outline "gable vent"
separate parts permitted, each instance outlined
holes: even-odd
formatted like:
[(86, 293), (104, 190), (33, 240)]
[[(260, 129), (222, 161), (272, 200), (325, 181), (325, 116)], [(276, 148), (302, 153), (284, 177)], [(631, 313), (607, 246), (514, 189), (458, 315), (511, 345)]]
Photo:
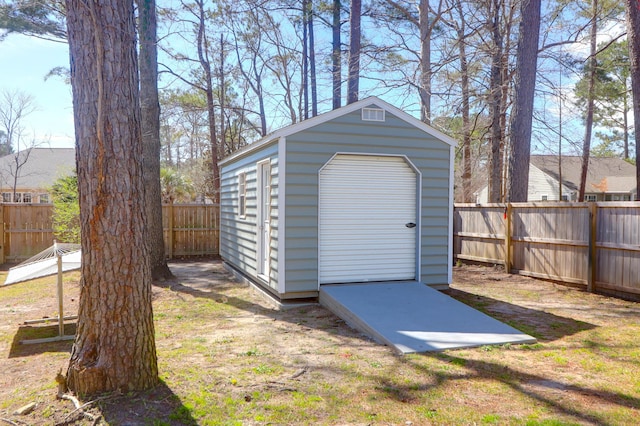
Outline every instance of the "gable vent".
[(385, 110), (380, 108), (362, 108), (362, 121), (370, 121), (385, 122)]

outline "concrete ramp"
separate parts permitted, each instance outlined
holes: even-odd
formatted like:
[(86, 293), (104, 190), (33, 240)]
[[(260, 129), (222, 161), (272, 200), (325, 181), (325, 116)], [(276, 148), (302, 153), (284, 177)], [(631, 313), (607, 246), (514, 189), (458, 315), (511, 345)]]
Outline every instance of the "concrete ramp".
[(350, 325), (379, 342), (393, 347), (401, 353), (440, 351), (459, 348), (510, 343), (516, 344), (533, 343), (537, 340), (436, 290), (416, 281), (378, 283), (321, 285), (319, 302), (344, 320)]

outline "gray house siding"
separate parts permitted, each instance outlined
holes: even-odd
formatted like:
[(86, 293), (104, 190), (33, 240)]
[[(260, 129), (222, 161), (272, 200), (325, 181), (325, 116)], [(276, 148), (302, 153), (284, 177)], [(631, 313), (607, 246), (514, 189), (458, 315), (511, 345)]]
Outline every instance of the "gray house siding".
[[(271, 172), (270, 247), (270, 266), (268, 287), (275, 290), (278, 282), (278, 210), (277, 206), (279, 179), (278, 169), (277, 143), (265, 147), (259, 151), (225, 165), (221, 169), (220, 228), (220, 254), (228, 262), (254, 279), (258, 279), (257, 268), (257, 163), (270, 158)], [(243, 219), (239, 215), (238, 195), (239, 191), (239, 174), (246, 173), (246, 215)]]
[(318, 290), (318, 183), (319, 171), (337, 152), (342, 153), (405, 155), (422, 172), (421, 226), (421, 280), (427, 284), (442, 285), (448, 284), (449, 216), (449, 206), (450, 146), (387, 112), (385, 122), (362, 121), (360, 109), (327, 122), (288, 136), (286, 142), (286, 209), (285, 216), (286, 250), (286, 278), (287, 293), (310, 292)]

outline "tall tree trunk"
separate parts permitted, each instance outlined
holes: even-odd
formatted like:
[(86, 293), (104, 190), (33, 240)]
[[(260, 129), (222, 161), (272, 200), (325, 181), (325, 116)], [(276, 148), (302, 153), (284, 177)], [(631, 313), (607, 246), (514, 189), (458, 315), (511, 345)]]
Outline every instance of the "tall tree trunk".
[(579, 190), (579, 201), (584, 201), (586, 189), (586, 182), (588, 170), (593, 122), (594, 112), (595, 82), (597, 61), (596, 57), (597, 49), (597, 22), (598, 0), (592, 0), (592, 19), (590, 35), (589, 79), (588, 85), (587, 104), (587, 112), (585, 120), (585, 136), (583, 144), (582, 163), (581, 176)]
[(199, 9), (199, 23), (197, 41), (197, 47), (199, 62), (204, 73), (205, 83), (205, 90), (207, 110), (210, 145), (211, 168), (212, 172), (211, 176), (213, 188), (213, 202), (218, 204), (220, 193), (220, 185), (218, 159), (219, 147), (216, 131), (215, 116), (215, 110), (213, 94), (213, 86), (211, 65), (209, 59), (209, 45), (206, 33), (204, 2), (203, 0), (197, 0), (197, 4)]
[[(636, 129), (640, 126), (640, 95), (640, 3), (636, 0), (625, 0), (625, 4), (627, 16), (627, 33), (630, 63), (631, 85), (631, 90), (633, 97), (633, 113)], [(637, 129), (635, 135), (636, 180), (636, 200), (640, 194), (640, 146)]]
[(219, 89), (220, 111), (220, 134), (221, 136), (220, 145), (223, 149), (223, 152), (226, 152), (226, 148), (227, 140), (226, 142), (225, 123), (225, 101), (226, 103), (225, 96), (226, 89), (225, 74), (225, 55), (224, 34), (220, 34), (220, 54), (219, 61), (220, 59), (219, 76)]
[(310, 81), (311, 91), (311, 106), (312, 116), (317, 116), (318, 114), (317, 85), (316, 70), (315, 45), (315, 41), (313, 19), (314, 14), (313, 7), (313, 0), (308, 0), (309, 2), (308, 24), (309, 50)]
[(430, 124), (430, 119), (431, 113), (430, 109), (431, 99), (431, 31), (432, 29), (429, 23), (429, 0), (420, 0), (418, 8), (419, 12), (420, 53), (420, 84), (419, 91), (421, 106), (421, 119), (425, 124)]
[(302, 84), (303, 104), (302, 119), (309, 119), (309, 94), (308, 87), (309, 89), (308, 78), (308, 18), (308, 0), (302, 0), (302, 11), (303, 17), (302, 21), (303, 31), (303, 37), (302, 41), (303, 45), (302, 60)]
[(160, 110), (157, 83), (158, 74), (157, 67), (157, 34), (156, 5), (155, 0), (138, 0), (140, 51), (140, 90), (141, 124), (144, 165), (145, 199), (147, 216), (146, 223), (149, 241), (149, 255), (153, 280), (166, 279), (173, 276), (167, 264), (164, 245), (162, 214), (162, 203), (160, 183)]
[(540, 0), (524, 0), (521, 4), (521, 19), (518, 38), (514, 101), (511, 113), (510, 128), (509, 185), (508, 198), (509, 202), (526, 202), (528, 195), (528, 183), (534, 97), (537, 67), (538, 46), (540, 22)]
[(341, 107), (341, 36), (341, 0), (334, 0), (333, 3), (332, 39), (332, 52), (331, 56), (332, 64), (332, 109), (336, 109)]
[(501, 0), (493, 0), (492, 5), (492, 21), (490, 25), (493, 43), (493, 46), (490, 80), (491, 126), (490, 139), (491, 151), (489, 159), (489, 202), (496, 203), (501, 201), (502, 165), (502, 159), (501, 144), (503, 136), (502, 127), (500, 122), (501, 116), (503, 78), (502, 77), (502, 50), (503, 45), (500, 24)]
[(158, 384), (158, 376), (151, 297), (151, 271), (148, 254), (148, 243), (145, 220), (145, 188), (143, 174), (143, 153), (141, 141), (139, 94), (133, 0), (106, 0), (99, 2), (86, 2), (82, 0), (66, 0), (76, 141), (76, 155), (80, 205), (82, 257), (78, 327), (67, 373), (67, 385), (79, 395), (91, 395), (118, 390), (124, 392), (149, 388)]
[(456, 6), (459, 16), (459, 23), (457, 28), (459, 59), (460, 63), (462, 104), (463, 140), (462, 148), (463, 154), (463, 170), (462, 175), (463, 197), (463, 202), (474, 202), (471, 191), (471, 137), (470, 114), (470, 98), (468, 61), (466, 51), (466, 23), (463, 12), (461, 2), (456, 2)]
[(358, 100), (359, 92), (360, 61), (361, 39), (361, 0), (351, 0), (350, 23), (350, 44), (348, 70), (347, 95), (347, 104), (350, 104)]

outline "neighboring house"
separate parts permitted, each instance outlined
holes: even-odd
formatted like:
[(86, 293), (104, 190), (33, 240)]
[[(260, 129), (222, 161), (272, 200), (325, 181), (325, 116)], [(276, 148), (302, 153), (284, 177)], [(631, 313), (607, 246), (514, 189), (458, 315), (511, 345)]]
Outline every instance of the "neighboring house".
[[(2, 195), (2, 203), (50, 203), (51, 199), (47, 189), (59, 178), (72, 174), (76, 168), (75, 149), (71, 148), (32, 148), (30, 149), (0, 157), (0, 191)], [(14, 183), (15, 185), (15, 197), (14, 194)]]
[[(585, 201), (632, 201), (637, 199), (636, 170), (635, 166), (619, 158), (608, 158), (590, 157), (585, 190)], [(528, 197), (528, 202), (545, 201), (556, 201), (560, 200), (559, 191), (560, 184), (559, 161), (558, 156), (550, 155), (532, 155), (530, 161)], [(582, 166), (582, 158), (578, 156), (562, 156), (562, 199), (568, 201), (578, 201), (579, 190)], [(484, 186), (477, 194), (477, 203), (486, 203), (488, 199), (488, 187)]]
[(455, 141), (404, 112), (373, 96), (277, 131), (235, 153), (221, 161), (221, 195), (220, 254), (227, 263), (279, 299), (317, 298), (322, 285), (339, 283), (414, 280), (445, 289), (451, 281), (452, 243), (453, 164)]

